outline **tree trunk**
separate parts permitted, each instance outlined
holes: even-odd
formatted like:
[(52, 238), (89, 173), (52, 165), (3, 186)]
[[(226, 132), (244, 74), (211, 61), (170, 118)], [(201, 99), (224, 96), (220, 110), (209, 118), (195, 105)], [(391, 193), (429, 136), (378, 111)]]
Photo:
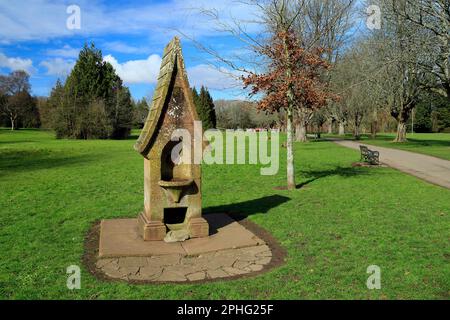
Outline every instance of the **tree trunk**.
[(376, 138), (378, 127), (378, 117), (377, 110), (374, 110), (373, 116), (373, 120), (371, 124), (371, 138), (374, 139)]
[(307, 141), (306, 132), (306, 125), (304, 121), (305, 120), (300, 120), (296, 126), (295, 134), (295, 138), (297, 142), (305, 142)]
[(11, 131), (15, 130), (15, 121), (13, 117), (10, 117), (11, 125)]
[(401, 118), (398, 122), (397, 130), (397, 134), (395, 139), (394, 142), (399, 143), (405, 142), (407, 141), (406, 136), (406, 122), (402, 119)]
[(330, 120), (328, 124), (328, 134), (332, 134), (333, 132), (333, 121)]
[(359, 125), (355, 125), (354, 130), (354, 136), (355, 140), (360, 140), (361, 138), (360, 132), (360, 128)]
[(371, 137), (372, 139), (376, 139), (377, 133), (377, 128), (378, 124), (376, 120), (371, 123)]
[(287, 114), (287, 126), (286, 131), (287, 129), (287, 186), (288, 190), (294, 190), (296, 187), (295, 181), (294, 166), (293, 140), (293, 125), (292, 127), (293, 120), (293, 116), (292, 109), (288, 107)]
[(340, 136), (344, 136), (345, 134), (345, 129), (344, 124), (343, 122), (339, 122), (339, 129), (338, 133)]

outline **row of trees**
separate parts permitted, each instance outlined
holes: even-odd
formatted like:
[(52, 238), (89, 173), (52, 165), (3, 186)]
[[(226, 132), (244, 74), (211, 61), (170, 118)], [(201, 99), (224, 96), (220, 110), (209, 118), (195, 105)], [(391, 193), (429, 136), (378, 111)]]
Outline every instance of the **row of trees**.
[[(355, 137), (359, 138), (362, 127), (369, 123), (373, 134), (379, 130), (381, 122), (390, 124), (385, 117), (388, 113), (397, 123), (396, 143), (405, 141), (407, 127), (413, 110), (432, 96), (439, 95), (448, 107), (449, 101), (450, 11), (449, 0), (379, 0), (364, 4), (355, 0), (301, 0), (297, 1), (279, 0), (256, 1), (246, 1), (255, 8), (255, 18), (251, 23), (259, 23), (262, 31), (259, 35), (248, 34), (246, 22), (235, 19), (231, 22), (221, 21), (214, 11), (208, 12), (209, 16), (217, 18), (219, 28), (240, 40), (253, 58), (225, 57), (208, 46), (198, 45), (217, 58), (219, 64), (225, 63), (231, 68), (244, 74), (243, 83), (259, 101), (258, 108), (266, 112), (274, 112), (287, 116), (284, 124), (287, 134), (287, 177), (289, 190), (295, 188), (293, 141), (305, 141), (307, 128), (321, 127), (328, 123), (331, 132), (335, 123), (340, 134), (345, 134), (345, 127), (352, 129)], [(356, 37), (355, 17), (375, 3), (382, 9), (382, 26), (380, 30), (366, 31)], [(434, 109), (435, 122), (444, 125), (441, 112), (438, 117)]]
[[(31, 96), (29, 78), (28, 74), (23, 71), (16, 71), (7, 76), (0, 76), (0, 121), (4, 124), (8, 121), (13, 130), (19, 127), (41, 127), (55, 130), (57, 138), (73, 138), (77, 139), (108, 138), (119, 139), (127, 137), (130, 133), (132, 127), (142, 128), (148, 115), (149, 106), (145, 98), (136, 101), (132, 99), (128, 88), (122, 85), (122, 81), (109, 63), (103, 61), (101, 52), (92, 44), (80, 50), (78, 59), (72, 71), (65, 82), (57, 81), (48, 98), (36, 98)], [(193, 88), (193, 96), (195, 105), (204, 129), (215, 128), (217, 123), (214, 102), (207, 88), (202, 86), (199, 93)]]
[(418, 129), (422, 131), (439, 131), (446, 130), (450, 104), (449, 91), (450, 81), (450, 0), (429, 0), (379, 0), (374, 2), (383, 9), (381, 29), (367, 33), (354, 41), (332, 73), (332, 83), (336, 91), (340, 92), (341, 100), (329, 107), (329, 122), (336, 121), (342, 126), (346, 125), (352, 128), (355, 137), (359, 138), (362, 124), (370, 125), (372, 134), (374, 137), (379, 129), (380, 118), (388, 112), (397, 123), (395, 142), (404, 142), (409, 125), (413, 123), (412, 114), (417, 115)]
[(217, 117), (217, 127), (221, 129), (237, 129), (260, 128), (279, 128), (282, 126), (284, 115), (276, 113), (270, 113), (262, 112), (257, 110), (257, 105), (255, 102), (236, 100), (218, 100), (215, 102)]

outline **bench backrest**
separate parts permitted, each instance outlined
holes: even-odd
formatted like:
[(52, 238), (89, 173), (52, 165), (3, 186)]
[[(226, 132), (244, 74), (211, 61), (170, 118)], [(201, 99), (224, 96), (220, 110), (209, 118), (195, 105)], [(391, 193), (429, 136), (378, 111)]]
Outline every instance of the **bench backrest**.
[(363, 153), (368, 153), (369, 150), (368, 147), (361, 145), (360, 146), (360, 151)]

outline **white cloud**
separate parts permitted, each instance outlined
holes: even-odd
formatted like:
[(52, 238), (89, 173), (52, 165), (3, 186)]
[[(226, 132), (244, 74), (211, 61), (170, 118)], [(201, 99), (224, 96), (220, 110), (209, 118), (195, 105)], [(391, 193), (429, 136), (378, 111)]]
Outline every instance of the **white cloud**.
[(190, 85), (198, 88), (202, 86), (202, 85), (214, 90), (220, 90), (234, 88), (242, 84), (238, 81), (239, 74), (235, 72), (222, 67), (218, 69), (212, 66), (204, 64), (200, 64), (193, 67), (188, 68), (187, 71)]
[(29, 73), (30, 74), (34, 73), (36, 71), (34, 67), (33, 68), (33, 63), (31, 59), (24, 59), (17, 57), (8, 57), (4, 54), (0, 52), (0, 68), (5, 67), (3, 68), (7, 68), (12, 71), (19, 70), (23, 70)]
[(137, 53), (148, 52), (148, 48), (147, 48), (132, 46), (120, 41), (111, 41), (113, 42), (108, 42), (103, 45), (103, 47), (107, 50), (122, 53)]
[(62, 48), (58, 49), (51, 49), (46, 51), (47, 55), (60, 57), (71, 58), (77, 58), (80, 50), (72, 47), (68, 45), (64, 45)]
[(113, 66), (117, 73), (124, 82), (128, 84), (147, 83), (156, 83), (158, 75), (161, 62), (161, 56), (154, 54), (143, 60), (131, 60), (123, 63), (119, 63), (116, 58), (111, 55), (107, 55), (104, 57), (104, 61), (108, 62)]
[[(219, 18), (223, 21), (230, 22), (234, 19), (247, 22), (254, 18), (255, 8), (233, 0), (175, 0), (138, 6), (138, 5), (107, 6), (98, 1), (78, 0), (77, 4), (81, 10), (81, 28), (77, 30), (69, 30), (66, 26), (66, 21), (69, 16), (66, 11), (68, 5), (49, 0), (0, 2), (0, 42), (31, 40), (43, 40), (80, 34), (87, 35), (109, 34), (113, 33), (120, 34), (127, 34), (148, 32), (151, 39), (166, 39), (180, 30), (196, 37), (212, 35), (217, 35), (216, 22), (209, 17), (200, 13), (200, 9), (214, 9), (221, 13)], [(246, 31), (250, 33), (260, 27), (256, 24), (249, 23)]]
[[(143, 60), (132, 60), (121, 63), (119, 63), (115, 57), (111, 55), (107, 55), (104, 57), (104, 61), (108, 62), (113, 66), (117, 73), (124, 82), (128, 84), (153, 84), (157, 82), (157, 79), (161, 62), (161, 56), (154, 54)], [(186, 69), (187, 71), (190, 85), (198, 88), (202, 86), (202, 85), (214, 90), (220, 90), (240, 87), (242, 83), (238, 80), (239, 76), (238, 73), (225, 68), (216, 68), (212, 66), (204, 64), (200, 64)]]
[(63, 77), (67, 76), (71, 71), (75, 63), (73, 60), (67, 60), (60, 58), (56, 58), (47, 60), (41, 62), (40, 65), (46, 68), (47, 68), (47, 75), (51, 75)]

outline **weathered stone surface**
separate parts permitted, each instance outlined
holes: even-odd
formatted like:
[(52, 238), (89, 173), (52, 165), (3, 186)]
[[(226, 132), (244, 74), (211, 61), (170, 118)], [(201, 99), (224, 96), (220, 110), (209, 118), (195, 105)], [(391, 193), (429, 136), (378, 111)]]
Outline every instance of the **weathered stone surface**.
[(151, 280), (161, 275), (163, 269), (160, 267), (148, 265), (144, 267), (141, 267), (139, 270), (139, 279), (142, 280)]
[[(272, 260), (272, 253), (269, 247), (254, 240), (254, 235), (249, 231), (226, 215), (215, 214), (206, 216), (215, 233), (209, 240), (213, 243), (207, 246), (202, 243), (196, 247), (194, 241), (204, 239), (189, 239), (182, 243), (166, 243), (162, 241), (144, 241), (137, 233), (135, 219), (122, 219), (107, 221), (101, 224), (100, 237), (101, 253), (107, 257), (100, 257), (95, 265), (108, 276), (113, 278), (137, 281), (175, 282), (198, 281), (208, 279), (225, 278), (259, 271)], [(186, 244), (190, 244), (191, 251), (186, 250)], [(198, 254), (188, 254), (193, 251)], [(236, 239), (246, 240), (238, 242)], [(246, 242), (250, 238), (252, 242)], [(109, 253), (114, 257), (108, 257)]]
[(239, 275), (248, 273), (248, 271), (235, 268), (231, 267), (223, 267), (222, 269), (226, 272), (231, 275)]
[(219, 256), (221, 255), (213, 257), (212, 257), (207, 265), (208, 269), (214, 269), (222, 267), (228, 267), (233, 265), (237, 259), (236, 256)]
[(266, 251), (256, 254), (256, 257), (272, 257), (272, 253), (269, 249), (268, 251)]
[(170, 254), (166, 255), (154, 256), (147, 258), (147, 264), (150, 266), (156, 266), (160, 267), (163, 266), (169, 266), (176, 265), (180, 264), (180, 260), (182, 256), (178, 254)]
[(136, 256), (162, 255), (167, 254), (185, 254), (185, 251), (179, 243), (166, 243), (162, 241), (145, 241), (139, 236), (136, 228), (137, 220), (135, 219), (115, 219), (111, 220), (102, 220), (100, 227), (99, 252), (99, 257), (103, 258), (112, 257)]
[(252, 246), (257, 246), (261, 240), (254, 235), (253, 233), (225, 214), (211, 214), (203, 216), (208, 222), (211, 227), (217, 226), (217, 232), (206, 238), (191, 239), (183, 243), (181, 243), (187, 254), (192, 255), (200, 254), (206, 252), (211, 252), (220, 251), (228, 249)]
[(139, 267), (147, 265), (147, 258), (143, 257), (122, 257), (118, 259), (118, 265), (121, 267)]
[[(162, 240), (169, 242), (185, 241), (188, 237), (206, 237), (210, 234), (206, 220), (202, 219), (201, 196), (201, 170), (199, 164), (186, 162), (179, 164), (175, 164), (171, 156), (173, 148), (179, 143), (172, 140), (172, 135), (176, 129), (183, 129), (190, 133), (191, 141), (189, 154), (194, 154), (194, 122), (200, 119), (197, 114), (187, 77), (179, 39), (176, 37), (165, 47), (156, 87), (149, 112), (143, 129), (134, 147), (144, 158), (144, 208), (143, 217), (139, 217), (139, 233), (145, 241)], [(166, 236), (166, 226), (172, 233)], [(180, 230), (186, 231), (187, 235), (181, 234)], [(188, 147), (187, 143), (182, 147)]]
[(102, 268), (106, 265), (110, 263), (115, 260), (117, 259), (113, 259), (109, 258), (111, 259), (99, 259), (96, 263), (96, 267), (98, 268)]
[(111, 263), (102, 267), (102, 271), (107, 275), (113, 278), (121, 278), (127, 274), (126, 270), (121, 270), (118, 265), (116, 265), (112, 263)]
[(246, 267), (252, 264), (251, 262), (245, 261), (241, 261), (239, 260), (237, 261), (232, 265), (234, 268), (241, 269), (245, 270)]
[(127, 267), (121, 267), (120, 269), (123, 273), (129, 277), (130, 276), (134, 276), (138, 274), (140, 269), (140, 267), (134, 266), (129, 266)]
[(249, 265), (247, 268), (246, 266), (247, 270), (257, 272), (255, 271), (259, 271), (263, 269), (263, 265), (257, 264), (253, 264)]
[(216, 278), (220, 278), (229, 277), (229, 274), (224, 271), (225, 270), (219, 269), (215, 269), (217, 270), (208, 270), (207, 273), (208, 278), (214, 279)]
[(103, 220), (100, 227), (99, 257), (103, 258), (114, 257), (139, 256), (147, 256), (171, 254), (194, 255), (203, 254), (207, 252), (220, 252), (226, 255), (226, 251), (236, 248), (258, 247), (250, 252), (254, 255), (271, 250), (265, 245), (260, 245), (255, 241), (254, 234), (235, 221), (225, 214), (209, 214), (204, 216), (215, 233), (207, 238), (201, 238), (189, 239), (184, 242), (167, 243), (163, 241), (144, 241), (139, 235), (136, 226), (136, 219), (125, 219)]
[(259, 245), (257, 246), (242, 249), (246, 251), (244, 252), (255, 254), (255, 255), (262, 252), (269, 251), (270, 251), (269, 247), (266, 245)]
[(198, 281), (206, 279), (224, 278), (254, 272), (261, 271), (266, 264), (270, 263), (272, 254), (268, 246), (255, 246), (238, 249), (229, 249), (221, 251), (204, 253), (200, 255), (192, 256), (177, 254), (158, 255), (150, 257), (128, 257), (103, 259), (99, 259), (97, 266), (99, 268), (109, 276), (114, 278), (134, 280), (179, 282), (192, 281)]
[(176, 270), (170, 269), (165, 269), (167, 268), (163, 269), (162, 274), (158, 277), (154, 279), (158, 281), (178, 282), (182, 282), (187, 281), (187, 279), (184, 274), (185, 273)]
[(187, 275), (188, 280), (192, 281), (196, 281), (205, 279), (206, 275), (206, 273), (204, 272), (195, 272), (197, 273), (192, 273)]
[(271, 257), (264, 257), (266, 258), (261, 258), (257, 260), (256, 261), (257, 264), (264, 265), (270, 263), (271, 259)]
[(181, 230), (179, 230), (169, 231), (166, 235), (164, 239), (165, 243), (181, 242), (186, 240), (189, 239), (189, 233), (187, 230), (183, 229)]

